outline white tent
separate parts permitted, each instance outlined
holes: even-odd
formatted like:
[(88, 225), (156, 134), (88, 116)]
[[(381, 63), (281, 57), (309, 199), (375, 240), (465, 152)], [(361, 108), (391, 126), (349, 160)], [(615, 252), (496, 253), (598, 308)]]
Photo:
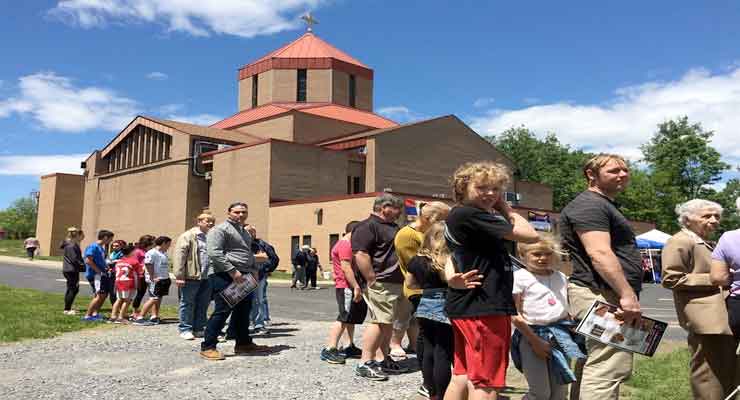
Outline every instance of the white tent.
[(653, 282), (657, 283), (660, 281), (660, 277), (656, 272), (656, 266), (659, 270), (660, 266), (655, 265), (653, 259), (660, 254), (661, 250), (671, 236), (670, 235), (656, 229), (654, 229), (637, 236), (636, 237), (636, 244), (647, 257), (649, 267), (653, 278)]

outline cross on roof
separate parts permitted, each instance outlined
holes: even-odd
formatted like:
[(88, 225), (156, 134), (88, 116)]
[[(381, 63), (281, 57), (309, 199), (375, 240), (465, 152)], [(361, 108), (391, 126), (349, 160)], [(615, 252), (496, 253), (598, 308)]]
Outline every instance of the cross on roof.
[(319, 21), (314, 18), (313, 17), (310, 12), (308, 12), (300, 18), (304, 20), (307, 26), (306, 30), (307, 32), (311, 32), (313, 31), (312, 26), (319, 23)]

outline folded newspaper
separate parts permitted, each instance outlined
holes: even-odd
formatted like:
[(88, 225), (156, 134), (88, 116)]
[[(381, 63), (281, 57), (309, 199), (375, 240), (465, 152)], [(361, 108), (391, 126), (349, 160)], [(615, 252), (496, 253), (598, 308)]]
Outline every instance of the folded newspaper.
[(252, 273), (243, 273), (244, 281), (240, 283), (233, 282), (222, 291), (221, 290), (220, 295), (227, 304), (232, 308), (248, 296), (251, 292), (255, 290), (258, 284)]
[(667, 323), (643, 316), (639, 320), (634, 326), (626, 326), (617, 318), (616, 314), (618, 307), (614, 305), (596, 300), (589, 309), (585, 317), (576, 328), (576, 332), (585, 336), (615, 347), (628, 351), (650, 356), (654, 354), (667, 327)]

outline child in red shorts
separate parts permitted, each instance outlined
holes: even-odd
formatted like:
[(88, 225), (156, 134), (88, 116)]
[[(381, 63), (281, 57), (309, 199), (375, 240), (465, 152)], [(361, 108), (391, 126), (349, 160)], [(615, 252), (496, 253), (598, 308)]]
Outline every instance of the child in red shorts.
[(114, 289), (117, 295), (117, 299), (113, 307), (111, 314), (110, 322), (117, 323), (127, 323), (127, 317), (128, 307), (137, 291), (139, 280), (139, 272), (142, 268), (134, 254), (134, 246), (130, 245), (126, 245), (121, 249), (122, 257), (116, 261), (115, 268), (116, 280)]
[(510, 178), (505, 166), (492, 162), (463, 163), (452, 176), (455, 205), (448, 216), (445, 237), (453, 255), (444, 270), (449, 286), (445, 310), (453, 328), (455, 346), (453, 376), (444, 398), (448, 400), (463, 399), (496, 399), (498, 390), (505, 387), (506, 370), (508, 365), (511, 328), (511, 315), (516, 315), (516, 308), (512, 297), (513, 273), (506, 241), (537, 242), (538, 235), (525, 219), (512, 210), (504, 198), (503, 191)]

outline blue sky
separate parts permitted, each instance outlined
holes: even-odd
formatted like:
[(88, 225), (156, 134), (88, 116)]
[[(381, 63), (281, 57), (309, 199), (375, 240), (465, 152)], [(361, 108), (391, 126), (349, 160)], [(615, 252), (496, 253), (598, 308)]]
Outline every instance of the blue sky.
[(318, 20), (317, 35), (375, 69), (375, 110), (400, 122), (447, 114), (457, 114), (482, 134), (495, 134), (511, 126), (525, 124), (539, 133), (554, 132), (566, 143), (587, 149), (616, 151), (639, 159), (638, 146), (649, 137), (658, 122), (684, 114), (716, 132), (715, 143), (727, 162), (740, 165), (740, 46), (740, 3), (731, 1), (700, 2), (680, 1), (564, 2), (443, 1), (193, 0), (7, 1), (0, 19), (0, 209), (38, 187), (38, 175), (58, 170), (74, 172), (83, 156), (104, 145), (137, 113), (207, 124), (236, 112), (236, 69), (301, 35), (303, 31), (298, 16), (310, 8)]

